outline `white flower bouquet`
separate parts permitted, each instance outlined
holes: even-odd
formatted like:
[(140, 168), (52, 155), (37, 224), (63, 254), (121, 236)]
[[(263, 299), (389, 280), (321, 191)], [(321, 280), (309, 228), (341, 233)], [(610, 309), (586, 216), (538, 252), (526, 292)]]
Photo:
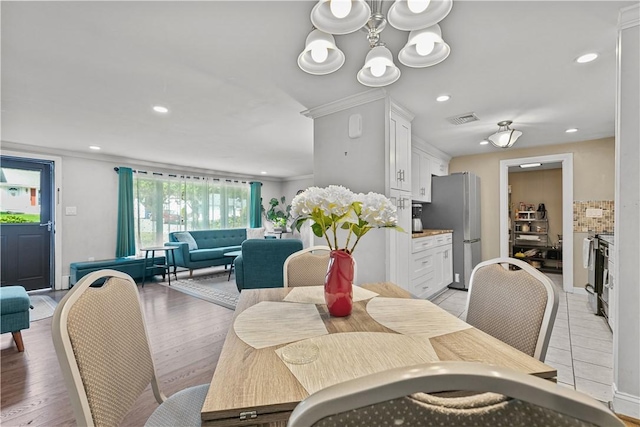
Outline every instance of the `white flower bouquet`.
[[(316, 236), (325, 238), (329, 247), (333, 250), (343, 250), (350, 254), (354, 251), (361, 238), (369, 231), (374, 228), (392, 228), (399, 231), (403, 231), (397, 224), (396, 207), (388, 198), (381, 194), (371, 192), (367, 194), (361, 193), (357, 194), (342, 186), (332, 185), (325, 188), (311, 187), (296, 196), (292, 202), (291, 214), (295, 218), (293, 226), (300, 230), (300, 226), (307, 220), (313, 220), (311, 228)], [(338, 229), (348, 230), (345, 244), (342, 248), (338, 243)], [(350, 247), (351, 241), (355, 235), (355, 240)]]

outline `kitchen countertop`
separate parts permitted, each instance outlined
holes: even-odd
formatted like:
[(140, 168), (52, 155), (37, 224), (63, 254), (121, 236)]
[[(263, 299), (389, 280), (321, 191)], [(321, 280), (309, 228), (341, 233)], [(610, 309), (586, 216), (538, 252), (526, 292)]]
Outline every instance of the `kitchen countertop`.
[(604, 241), (608, 243), (608, 245), (613, 246), (615, 242), (613, 234), (598, 234), (597, 237), (600, 240)]
[(423, 229), (422, 232), (416, 232), (412, 233), (412, 238), (416, 238), (432, 236), (442, 234), (451, 233), (454, 231), (452, 230), (447, 230), (427, 229)]

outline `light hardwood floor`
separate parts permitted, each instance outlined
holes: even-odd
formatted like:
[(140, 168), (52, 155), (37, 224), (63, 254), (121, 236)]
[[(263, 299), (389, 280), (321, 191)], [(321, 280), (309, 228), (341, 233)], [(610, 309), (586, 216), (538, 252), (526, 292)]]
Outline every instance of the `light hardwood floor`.
[[(233, 315), (233, 311), (187, 295), (158, 284), (148, 284), (143, 288), (139, 288), (146, 318), (156, 367), (162, 389), (167, 396), (187, 387), (210, 382)], [(10, 334), (1, 334), (0, 341), (0, 425), (5, 426), (75, 426), (76, 424), (51, 339), (51, 317), (32, 323), (30, 329), (23, 331), (25, 352), (18, 354)], [(124, 422), (125, 426), (141, 426), (157, 406), (149, 386), (138, 400)], [(65, 292), (50, 294), (55, 299), (60, 299)]]

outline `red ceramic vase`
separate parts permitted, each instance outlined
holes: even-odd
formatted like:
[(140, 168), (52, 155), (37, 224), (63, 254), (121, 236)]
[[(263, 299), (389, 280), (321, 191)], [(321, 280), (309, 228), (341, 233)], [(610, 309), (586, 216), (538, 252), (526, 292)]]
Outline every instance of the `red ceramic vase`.
[(333, 250), (330, 254), (330, 259), (324, 285), (325, 299), (330, 315), (337, 317), (343, 317), (351, 315), (353, 295), (352, 286), (354, 274), (354, 265), (352, 256), (347, 252), (340, 250)]

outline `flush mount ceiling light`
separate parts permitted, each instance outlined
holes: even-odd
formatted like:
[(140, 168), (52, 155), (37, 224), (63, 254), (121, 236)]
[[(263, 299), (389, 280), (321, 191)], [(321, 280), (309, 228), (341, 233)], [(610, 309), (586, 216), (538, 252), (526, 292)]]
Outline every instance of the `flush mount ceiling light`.
[(92, 145), (88, 147), (92, 150), (97, 150), (95, 151), (101, 150), (101, 147), (93, 145)]
[(570, 128), (564, 131), (567, 133), (574, 133), (578, 131), (578, 129), (576, 128)]
[(437, 23), (446, 17), (452, 8), (452, 0), (396, 0), (389, 10), (387, 17), (382, 13), (382, 0), (319, 0), (312, 10), (311, 19), (314, 29), (307, 37), (305, 48), (298, 58), (298, 65), (305, 72), (316, 75), (329, 74), (339, 69), (345, 61), (344, 55), (337, 46), (333, 35), (341, 35), (351, 33), (360, 29), (365, 32), (371, 49), (366, 56), (365, 63), (357, 75), (358, 81), (365, 86), (379, 87), (391, 84), (399, 79), (402, 71), (394, 64), (392, 53), (379, 38), (388, 21), (396, 29), (410, 32), (407, 43), (398, 55), (399, 61), (406, 66), (416, 68), (428, 67), (438, 64), (447, 58), (451, 48), (443, 41), (441, 28)]
[(437, 102), (443, 102), (448, 101), (451, 97), (448, 95), (440, 95), (442, 96), (438, 96), (436, 99)]
[(595, 60), (599, 56), (595, 53), (588, 53), (581, 56), (576, 59), (576, 62), (581, 63), (587, 63)]
[(513, 130), (509, 127), (512, 123), (512, 121), (502, 121), (498, 123), (499, 128), (497, 132), (491, 135), (487, 138), (495, 147), (502, 148), (508, 148), (514, 145), (516, 141), (522, 134), (522, 132), (518, 130)]
[(153, 109), (154, 111), (160, 113), (168, 113), (168, 108), (163, 106), (157, 105), (153, 107)]

